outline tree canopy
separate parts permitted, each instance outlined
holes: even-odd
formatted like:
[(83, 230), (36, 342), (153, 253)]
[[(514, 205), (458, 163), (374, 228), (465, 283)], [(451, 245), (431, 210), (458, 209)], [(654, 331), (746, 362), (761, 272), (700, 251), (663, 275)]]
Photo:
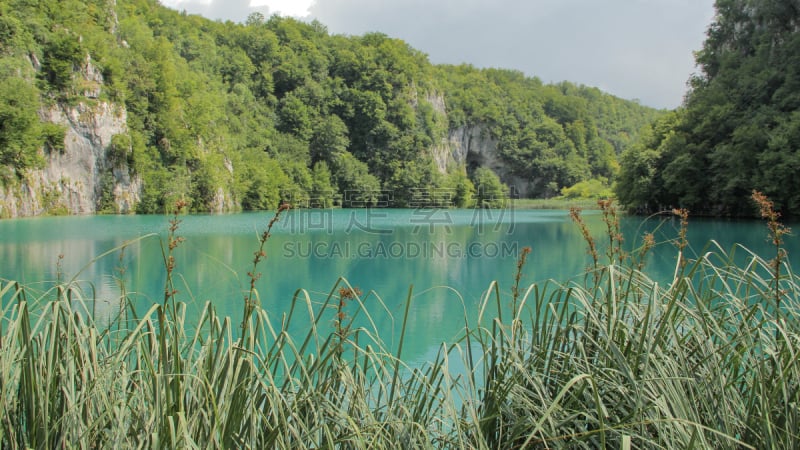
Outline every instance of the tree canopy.
[(746, 200), (754, 189), (767, 194), (785, 214), (800, 215), (800, 179), (797, 175), (800, 164), (800, 18), (800, 10), (794, 0), (716, 0), (716, 17), (708, 29), (703, 49), (695, 55), (701, 73), (690, 80), (690, 89), (680, 110), (650, 126), (640, 143), (629, 148), (621, 159), (621, 171), (617, 187), (618, 196), (629, 208), (647, 211), (672, 207), (684, 207), (697, 214), (730, 215), (749, 215), (755, 213), (754, 206)]
[[(64, 0), (57, 2), (7, 0), (0, 5), (0, 183), (13, 183), (27, 169), (42, 165), (41, 152), (63, 145), (63, 130), (41, 122), (37, 114), (50, 104), (113, 102), (124, 106), (128, 115), (128, 134), (116, 137), (108, 151), (115, 162), (124, 161), (142, 181), (143, 190), (138, 212), (162, 212), (177, 198), (187, 198), (193, 211), (212, 211), (222, 192), (235, 206), (247, 209), (275, 208), (284, 199), (305, 205), (376, 205), (381, 190), (394, 194), (387, 197), (394, 207), (439, 203), (437, 192), (451, 190), (450, 198), (462, 206), (474, 203), (475, 188), (489, 178), (476, 167), (436, 167), (431, 149), (446, 144), (451, 133), (461, 127), (484, 126), (497, 144), (499, 156), (513, 176), (532, 181), (531, 196), (548, 196), (581, 181), (613, 178), (618, 170), (617, 155), (635, 139), (638, 129), (662, 113), (588, 87), (562, 82), (551, 86), (512, 70), (432, 65), (426, 55), (398, 39), (377, 33), (355, 36), (331, 35), (322, 23), (254, 14), (243, 24), (214, 21), (164, 8), (155, 0)], [(101, 76), (101, 81), (85, 76), (91, 64)]]

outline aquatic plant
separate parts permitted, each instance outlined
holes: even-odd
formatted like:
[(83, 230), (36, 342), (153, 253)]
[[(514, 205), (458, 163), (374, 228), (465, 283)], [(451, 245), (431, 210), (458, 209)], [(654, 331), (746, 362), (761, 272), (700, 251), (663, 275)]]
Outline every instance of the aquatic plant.
[[(240, 329), (207, 302), (197, 320), (187, 324), (184, 304), (167, 288), (169, 306), (160, 303), (140, 312), (127, 305), (132, 319), (105, 326), (93, 321), (91, 299), (71, 280), (36, 296), (19, 283), (0, 282), (0, 441), (3, 448), (581, 448), (790, 448), (798, 441), (800, 425), (800, 282), (783, 256), (777, 265), (739, 246), (725, 250), (713, 242), (695, 259), (686, 258), (678, 277), (664, 285), (652, 280), (641, 270), (642, 252), (658, 244), (645, 242), (634, 257), (623, 258), (615, 236), (608, 265), (594, 264), (593, 277), (576, 281), (520, 285), (526, 257), (519, 257), (511, 297), (494, 282), (483, 296), (478, 317), (464, 317), (463, 334), (453, 342), (442, 343), (434, 359), (419, 367), (409, 367), (402, 359), (414, 289), (407, 293), (398, 345), (387, 346), (371, 314), (387, 308), (375, 292), (364, 293), (341, 278), (320, 305), (312, 302), (308, 292), (297, 290), (288, 313), (274, 318), (268, 308), (246, 306)], [(251, 273), (249, 299), (258, 299), (255, 283), (257, 264), (266, 254), (270, 227), (261, 237)], [(290, 333), (290, 324), (301, 317), (310, 325), (301, 335)], [(618, 234), (609, 210), (609, 234)], [(177, 223), (166, 244), (177, 241)], [(504, 316), (510, 298), (513, 314)], [(168, 250), (164, 270), (170, 270)]]

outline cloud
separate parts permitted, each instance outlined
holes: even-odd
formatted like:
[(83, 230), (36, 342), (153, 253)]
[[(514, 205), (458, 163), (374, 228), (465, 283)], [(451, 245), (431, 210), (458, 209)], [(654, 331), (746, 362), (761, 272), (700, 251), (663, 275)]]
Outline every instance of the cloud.
[(197, 0), (162, 0), (162, 5), (192, 14), (198, 14), (209, 18), (221, 20), (230, 20), (236, 22), (244, 22), (251, 13), (260, 12), (266, 17), (272, 14), (268, 6), (251, 6), (251, 0), (213, 0), (209, 1)]
[(314, 0), (251, 0), (251, 5), (268, 5), (273, 12), (280, 14), (284, 16), (303, 17), (308, 15), (308, 11)]
[(433, 2), (421, 0), (317, 0), (310, 14), (336, 33), (359, 34), (368, 31), (379, 31), (405, 40), (414, 47), (426, 53), (434, 63), (470, 63), (476, 66), (518, 69), (530, 76), (537, 76), (546, 82), (571, 81), (597, 87), (624, 98), (637, 99), (651, 106), (672, 108), (680, 103), (686, 89), (686, 82), (694, 70), (693, 51), (701, 48), (705, 31), (713, 16), (713, 0), (445, 0)]
[[(570, 81), (597, 87), (620, 97), (639, 100), (650, 106), (672, 108), (679, 105), (686, 90), (686, 82), (694, 71), (693, 51), (699, 50), (713, 16), (713, 0), (375, 0), (316, 0), (310, 8), (308, 19), (317, 19), (333, 33), (360, 35), (366, 32), (377, 31), (402, 39), (429, 56), (433, 63), (469, 63), (479, 67), (494, 67), (516, 69), (547, 82)], [(259, 11), (269, 16), (269, 8), (251, 7), (249, 1), (213, 0), (208, 4), (195, 0), (183, 0), (179, 7), (208, 17), (243, 21), (250, 12)], [(284, 0), (259, 0), (275, 5)], [(189, 9), (186, 5), (206, 10)]]

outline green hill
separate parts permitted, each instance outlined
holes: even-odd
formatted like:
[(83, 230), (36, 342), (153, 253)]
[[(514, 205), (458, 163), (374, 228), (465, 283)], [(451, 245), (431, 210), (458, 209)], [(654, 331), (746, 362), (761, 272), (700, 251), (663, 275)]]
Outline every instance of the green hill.
[[(431, 65), (425, 54), (401, 41), (378, 33), (356, 36), (331, 35), (321, 23), (252, 14), (246, 24), (216, 22), (164, 8), (154, 0), (67, 0), (58, 2), (9, 0), (0, 5), (0, 216), (60, 212), (163, 212), (179, 198), (187, 198), (193, 211), (221, 211), (274, 208), (284, 199), (300, 206), (367, 205), (384, 200), (393, 207), (448, 203), (469, 205), (478, 167), (488, 168), (519, 196), (547, 198), (578, 182), (594, 179), (610, 182), (617, 170), (617, 155), (635, 140), (638, 130), (662, 113), (589, 87), (563, 82), (552, 86), (510, 70)], [(81, 166), (91, 166), (84, 175), (79, 168), (59, 171), (57, 166), (76, 160), (74, 142), (80, 140), (96, 154)]]
[(796, 0), (716, 0), (716, 18), (709, 28), (703, 49), (695, 55), (701, 73), (690, 81), (690, 89), (682, 108), (653, 125), (642, 141), (623, 155), (621, 172), (617, 188), (618, 196), (629, 208), (646, 212), (671, 207), (688, 208), (694, 214), (737, 216), (756, 214), (756, 205), (746, 200), (755, 189), (768, 195), (785, 215), (800, 215), (800, 152), (800, 18)]

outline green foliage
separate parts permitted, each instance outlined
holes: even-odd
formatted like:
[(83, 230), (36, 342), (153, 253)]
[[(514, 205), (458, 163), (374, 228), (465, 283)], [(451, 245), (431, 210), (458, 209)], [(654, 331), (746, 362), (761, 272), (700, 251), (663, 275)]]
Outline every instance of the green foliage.
[[(224, 201), (230, 201), (230, 193), (233, 189), (235, 182), (234, 175), (225, 167), (230, 167), (230, 162), (226, 160), (225, 155), (219, 152), (213, 152), (202, 155), (198, 160), (194, 161), (190, 179), (191, 192), (188, 198), (190, 210), (196, 212), (205, 212), (209, 211), (218, 212), (224, 211)], [(228, 206), (228, 210), (235, 209)]]
[(302, 162), (291, 161), (281, 162), (281, 168), (288, 177), (289, 181), (281, 190), (281, 194), (282, 200), (298, 207), (309, 205), (313, 182), (312, 175), (306, 164)]
[(417, 160), (393, 166), (393, 173), (384, 186), (386, 192), (390, 194), (394, 206), (401, 207), (420, 207), (445, 206), (446, 198), (442, 198), (440, 189), (441, 177), (432, 161), (424, 160)]
[(117, 134), (113, 136), (112, 135), (111, 144), (108, 150), (108, 154), (109, 160), (113, 165), (117, 166), (122, 163), (127, 163), (132, 154), (132, 137), (128, 134)]
[(662, 205), (681, 206), (699, 214), (730, 215), (751, 215), (755, 213), (753, 206), (740, 200), (756, 189), (768, 194), (785, 214), (800, 214), (800, 186), (792, 168), (798, 158), (797, 110), (800, 106), (800, 98), (797, 94), (800, 78), (797, 62), (800, 57), (800, 33), (795, 25), (800, 19), (800, 12), (787, 1), (757, 0), (721, 0), (716, 3), (716, 16), (708, 30), (704, 48), (695, 56), (702, 73), (693, 78), (680, 117), (666, 130), (656, 130), (657, 138), (641, 145), (638, 151), (622, 161), (626, 180), (618, 184), (618, 196), (629, 208), (651, 211)]
[(311, 189), (309, 193), (310, 199), (310, 207), (321, 208), (330, 208), (341, 201), (341, 197), (337, 189), (333, 184), (331, 172), (327, 164), (323, 160), (314, 164), (311, 174)]
[(185, 168), (181, 167), (172, 167), (168, 169), (159, 167), (146, 171), (143, 175), (144, 182), (141, 200), (137, 205), (137, 213), (150, 214), (165, 214), (170, 212), (173, 205), (180, 199), (184, 199), (189, 198), (192, 191), (190, 183), (191, 176)]
[(475, 170), (473, 177), (473, 181), (476, 192), (475, 199), (475, 206), (482, 208), (496, 208), (506, 206), (509, 198), (509, 191), (507, 186), (503, 184), (499, 177), (490, 169), (481, 167)]
[(450, 127), (455, 128), (480, 124), (486, 125), (491, 136), (496, 142), (501, 155), (511, 169), (513, 175), (530, 181), (531, 190), (521, 194), (533, 197), (548, 197), (558, 193), (560, 188), (597, 177), (611, 178), (616, 175), (617, 166), (616, 157), (630, 142), (640, 128), (658, 116), (660, 112), (618, 99), (594, 89), (564, 82), (557, 85), (544, 85), (537, 78), (528, 78), (519, 72), (494, 69), (479, 69), (463, 66), (441, 66), (437, 75), (445, 81)]
[(282, 169), (280, 163), (263, 153), (252, 153), (246, 156), (249, 163), (244, 167), (239, 169), (244, 188), (244, 196), (242, 200), (242, 205), (245, 209), (254, 210), (274, 210), (279, 206), (282, 198), (282, 189), (290, 185), (290, 179)]
[(360, 161), (348, 152), (334, 153), (331, 162), (331, 166), (334, 178), (340, 194), (342, 195), (342, 206), (349, 207), (375, 206), (380, 198), (381, 187), (380, 182), (376, 177), (370, 174), (367, 166), (364, 162)]
[(322, 161), (330, 162), (333, 154), (347, 151), (350, 142), (347, 136), (348, 130), (343, 121), (337, 115), (331, 115), (326, 117), (318, 122), (309, 145), (311, 158), (313, 162)]
[(47, 84), (45, 85), (57, 92), (69, 90), (72, 86), (72, 80), (74, 71), (80, 64), (84, 55), (84, 51), (81, 47), (78, 36), (67, 32), (53, 34), (50, 41), (46, 42), (43, 50), (42, 75)]
[[(451, 342), (444, 342), (422, 368), (409, 368), (402, 355), (416, 296), (410, 288), (400, 317), (391, 317), (391, 308), (375, 293), (364, 294), (340, 278), (320, 304), (304, 289), (296, 291), (287, 314), (260, 307), (255, 283), (272, 223), (261, 235), (240, 326), (207, 303), (195, 321), (187, 321), (187, 304), (176, 300), (173, 277), (180, 219), (174, 215), (165, 249), (165, 300), (143, 310), (136, 308), (124, 280), (114, 275), (120, 286), (118, 298), (94, 298), (78, 282), (58, 280), (47, 292), (1, 279), (0, 379), (6, 391), (0, 398), (0, 434), (10, 448), (338, 448), (445, 448), (450, 449), (549, 448), (772, 449), (793, 448), (797, 441), (800, 364), (800, 279), (788, 269), (745, 250), (746, 262), (713, 244), (698, 260), (688, 261), (668, 283), (654, 282), (630, 258), (594, 265), (590, 272), (564, 283), (549, 282), (520, 289), (519, 280), (525, 261), (523, 252), (511, 295), (494, 283), (480, 297), (478, 317), (463, 316), (464, 328)], [(384, 314), (401, 325), (396, 347), (387, 343), (377, 318)], [(109, 323), (88, 312), (111, 299), (117, 307)], [(370, 318), (355, 328), (354, 316)]]
[(563, 188), (561, 190), (561, 194), (564, 198), (571, 199), (605, 199), (613, 197), (613, 192), (606, 180), (596, 179), (590, 179), (592, 180), (582, 181), (572, 186)]
[(115, 181), (112, 171), (109, 171), (102, 175), (100, 184), (101, 188), (101, 194), (96, 209), (99, 214), (114, 214), (118, 213), (113, 190), (114, 189)]
[[(43, 162), (38, 152), (41, 147), (48, 139), (44, 133), (52, 128), (43, 126), (40, 122), (37, 114), (38, 102), (38, 91), (28, 82), (18, 77), (10, 77), (0, 84), (0, 165), (6, 165), (18, 169), (40, 166)], [(63, 130), (61, 134), (63, 146)]]
[(39, 193), (40, 197), (40, 202), (43, 209), (43, 214), (51, 216), (63, 216), (69, 214), (69, 210), (63, 201), (61, 188), (55, 183), (51, 185), (42, 187)]
[(443, 182), (443, 190), (448, 196), (451, 202), (451, 205), (457, 208), (468, 208), (474, 205), (475, 197), (475, 186), (466, 174), (466, 168), (451, 170), (446, 176)]
[[(225, 209), (274, 207), (279, 198), (305, 204), (318, 197), (312, 173), (316, 163), (326, 163), (335, 192), (319, 201), (324, 205), (341, 198), (342, 204), (375, 204), (381, 186), (397, 191), (391, 206), (411, 205), (410, 189), (419, 189), (423, 204), (439, 204), (436, 194), (447, 176), (431, 168), (432, 151), (463, 125), (486, 130), (514, 175), (533, 187), (527, 196), (551, 196), (566, 186), (595, 177), (614, 177), (618, 150), (656, 111), (569, 82), (551, 86), (513, 71), (431, 65), (426, 56), (402, 41), (377, 32), (359, 36), (331, 35), (320, 22), (305, 23), (291, 18), (252, 16), (243, 24), (216, 22), (170, 10), (150, 0), (64, 0), (56, 3), (18, 0), (0, 3), (0, 96), (8, 110), (0, 110), (0, 163), (5, 174), (39, 165), (38, 149), (62, 150), (57, 128), (39, 125), (38, 112), (45, 103), (88, 104), (110, 100), (126, 108), (129, 141), (116, 136), (107, 154), (117, 170), (125, 167), (141, 176), (144, 190), (138, 212), (163, 212), (175, 199), (185, 195), (192, 211), (217, 210), (223, 197)], [(468, 205), (469, 185), (462, 180), (452, 182), (459, 189), (456, 204)], [(470, 174), (480, 163), (466, 160)], [(323, 171), (317, 187), (326, 191)]]
[(41, 134), (43, 139), (44, 147), (47, 151), (63, 152), (65, 149), (65, 139), (66, 131), (64, 126), (59, 125), (52, 123), (41, 123)]
[(11, 14), (7, 5), (2, 5), (0, 11), (0, 48), (3, 54), (11, 54), (16, 50), (25, 49), (30, 41), (30, 36), (26, 36), (26, 27), (20, 19)]
[(308, 140), (311, 136), (312, 132), (312, 118), (305, 103), (293, 93), (289, 93), (280, 101), (279, 116), (279, 125), (278, 129), (283, 132), (292, 134), (304, 140)]
[(683, 166), (682, 176), (686, 186), (681, 186), (681, 177), (670, 180), (674, 188), (683, 190), (694, 189), (690, 182), (707, 183), (697, 168), (687, 158), (679, 156), (674, 157), (675, 153), (681, 152), (684, 144), (674, 129), (681, 121), (683, 112), (679, 110), (665, 116), (644, 129), (639, 142), (624, 152), (620, 158), (621, 168), (615, 187), (616, 194), (621, 203), (631, 209), (635, 208), (643, 211), (654, 211), (669, 208), (672, 203), (671, 199), (665, 196), (664, 186), (666, 182), (661, 175), (660, 170), (666, 163), (675, 168)]

